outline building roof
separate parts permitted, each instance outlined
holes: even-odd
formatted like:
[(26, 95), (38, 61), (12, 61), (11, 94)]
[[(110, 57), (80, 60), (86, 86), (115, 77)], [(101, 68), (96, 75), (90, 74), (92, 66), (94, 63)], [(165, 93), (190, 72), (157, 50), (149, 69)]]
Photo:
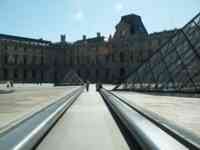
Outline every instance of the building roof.
[(8, 35), (4, 34), (0, 34), (0, 40), (9, 40), (23, 42), (28, 42), (38, 44), (51, 44), (51, 41), (47, 41), (42, 39), (37, 39), (29, 38), (18, 36)]
[(130, 15), (126, 15), (121, 17), (121, 21), (119, 21), (130, 25), (131, 26), (131, 30), (134, 32), (138, 32), (147, 33), (147, 31), (144, 25), (140, 16), (135, 14), (128, 14)]
[(80, 44), (85, 42), (86, 40), (87, 43), (91, 43), (104, 42), (104, 37), (102, 36), (100, 37), (89, 38), (84, 40), (79, 40), (74, 43), (76, 44)]

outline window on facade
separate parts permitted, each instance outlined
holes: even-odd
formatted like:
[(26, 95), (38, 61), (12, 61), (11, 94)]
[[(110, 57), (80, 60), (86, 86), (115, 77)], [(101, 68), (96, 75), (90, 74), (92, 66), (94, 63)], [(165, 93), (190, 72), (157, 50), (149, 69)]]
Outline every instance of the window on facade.
[(120, 62), (123, 63), (124, 63), (125, 59), (124, 57), (124, 53), (121, 52), (120, 55)]
[(25, 48), (24, 46), (23, 51), (26, 52), (26, 47)]
[(80, 64), (80, 60), (78, 55), (77, 58), (77, 64)]
[(18, 48), (16, 44), (14, 47), (14, 50), (18, 50), (16, 49)]
[(54, 65), (56, 66), (58, 63), (56, 57), (54, 60)]
[(27, 73), (28, 75), (27, 70), (24, 70), (23, 74), (23, 78), (26, 79), (27, 79)]
[(18, 55), (14, 55), (15, 64), (18, 64)]
[(56, 70), (54, 73), (54, 82), (57, 82), (58, 78), (58, 74)]
[(43, 82), (44, 78), (44, 73), (45, 72), (41, 71), (41, 79)]
[(135, 32), (135, 28), (133, 26), (130, 30), (131, 34), (134, 34)]
[(110, 74), (110, 70), (108, 69), (106, 69), (106, 78), (108, 79)]
[(74, 57), (70, 56), (70, 65), (73, 65), (73, 58)]
[(44, 65), (44, 57), (42, 55), (41, 60), (41, 65)]
[(16, 68), (14, 71), (14, 79), (18, 79), (18, 70)]
[(112, 62), (116, 61), (115, 60), (115, 57), (113, 53), (112, 55)]
[(4, 48), (4, 50), (7, 50), (7, 45), (5, 45)]
[(99, 76), (99, 72), (100, 71), (96, 70), (96, 80), (98, 80)]
[(106, 57), (106, 61), (108, 64), (110, 57), (108, 54)]
[(89, 78), (90, 77), (90, 73), (89, 70), (86, 70), (86, 77)]
[(131, 63), (135, 62), (134, 61), (133, 53), (131, 53), (130, 60)]
[(80, 70), (79, 69), (77, 72), (80, 78), (81, 74)]
[(120, 70), (120, 77), (123, 77), (125, 74), (125, 70), (126, 69), (122, 68)]
[(6, 54), (4, 60), (6, 65), (7, 63), (8, 65), (8, 55)]
[(90, 64), (90, 57), (89, 56), (85, 57), (87, 58), (87, 63)]
[(98, 64), (98, 56), (96, 54), (96, 62), (94, 63)]
[(36, 56), (33, 56), (32, 59), (32, 64), (36, 64)]
[(26, 66), (27, 62), (27, 56), (25, 54), (23, 57), (23, 62)]
[(6, 80), (8, 79), (8, 70), (6, 69), (3, 70), (4, 78), (3, 76), (4, 80)]
[(36, 79), (36, 71), (34, 70), (32, 70), (32, 78), (35, 79)]

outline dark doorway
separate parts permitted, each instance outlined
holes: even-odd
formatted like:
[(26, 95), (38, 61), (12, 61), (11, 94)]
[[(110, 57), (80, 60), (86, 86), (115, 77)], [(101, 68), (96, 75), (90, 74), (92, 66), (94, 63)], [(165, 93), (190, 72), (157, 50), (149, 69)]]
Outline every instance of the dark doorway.
[(26, 80), (27, 78), (28, 71), (26, 70), (24, 70), (23, 75), (23, 79)]
[(16, 68), (14, 71), (14, 79), (16, 79), (17, 81), (18, 77), (18, 70)]
[(125, 70), (126, 69), (122, 68), (120, 70), (120, 78), (123, 78), (125, 74)]
[(99, 70), (96, 70), (96, 81), (100, 80), (99, 79)]
[(35, 80), (36, 78), (36, 71), (34, 70), (32, 70), (32, 79)]
[(58, 79), (58, 74), (56, 70), (54, 73), (54, 83), (57, 83)]
[(3, 76), (4, 80), (6, 80), (8, 79), (8, 70), (6, 69), (3, 70), (3, 74), (4, 78)]

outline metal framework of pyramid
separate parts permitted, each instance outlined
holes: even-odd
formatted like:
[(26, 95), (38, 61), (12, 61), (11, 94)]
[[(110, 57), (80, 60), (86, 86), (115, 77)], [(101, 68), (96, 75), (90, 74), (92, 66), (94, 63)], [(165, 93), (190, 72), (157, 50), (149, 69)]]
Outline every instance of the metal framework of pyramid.
[(83, 81), (78, 75), (75, 71), (71, 70), (65, 75), (65, 76), (61, 84), (60, 82), (60, 85), (82, 85), (85, 83)]
[(161, 47), (155, 51), (155, 52), (145, 63), (140, 66), (124, 80), (119, 85), (114, 88), (116, 90), (124, 90), (143, 91), (147, 91), (170, 92), (185, 92), (200, 93), (200, 13), (194, 17), (191, 21), (182, 28), (177, 31), (174, 36)]

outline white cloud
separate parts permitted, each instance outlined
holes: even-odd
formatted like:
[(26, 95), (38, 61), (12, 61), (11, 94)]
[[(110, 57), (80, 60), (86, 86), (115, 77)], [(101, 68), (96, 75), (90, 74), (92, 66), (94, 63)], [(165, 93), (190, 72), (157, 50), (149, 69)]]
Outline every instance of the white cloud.
[(119, 3), (116, 3), (114, 7), (117, 12), (121, 12), (122, 11), (124, 7), (122, 3), (118, 2)]
[(74, 16), (75, 18), (75, 20), (80, 21), (84, 19), (84, 13), (81, 11), (77, 11)]

